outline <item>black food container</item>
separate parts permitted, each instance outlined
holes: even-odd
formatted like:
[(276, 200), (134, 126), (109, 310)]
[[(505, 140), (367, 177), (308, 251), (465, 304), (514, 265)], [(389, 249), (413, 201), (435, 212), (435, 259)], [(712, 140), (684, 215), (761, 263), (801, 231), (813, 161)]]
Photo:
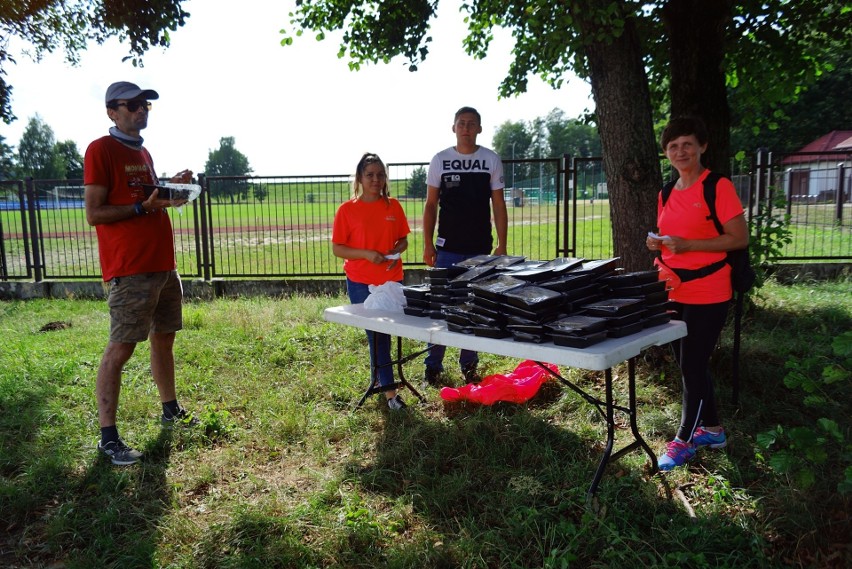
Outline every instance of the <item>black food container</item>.
[(475, 301), (472, 304), (471, 312), (473, 313), (482, 315), (491, 318), (497, 318), (503, 315), (503, 312), (499, 308), (495, 307), (490, 307), (483, 305)]
[(611, 294), (615, 296), (626, 297), (645, 297), (650, 294), (662, 292), (665, 292), (666, 288), (666, 282), (662, 281), (653, 282), (628, 286), (611, 287)]
[(645, 303), (643, 299), (635, 298), (613, 298), (597, 301), (583, 305), (581, 308), (584, 314), (591, 316), (623, 316), (644, 309)]
[(527, 284), (522, 280), (504, 273), (498, 273), (468, 284), (475, 297), (480, 297), (499, 302), (502, 298), (502, 294), (506, 291)]
[(471, 326), (455, 323), (447, 320), (447, 328), (449, 331), (466, 334), (473, 334), (473, 330)]
[(572, 273), (581, 274), (590, 274), (596, 277), (601, 277), (610, 274), (616, 269), (620, 257), (610, 258), (611, 259), (596, 260), (583, 262), (581, 266), (571, 271)]
[(631, 335), (641, 331), (644, 328), (642, 320), (622, 326), (617, 326), (608, 328), (607, 333), (608, 337), (619, 338)]
[(509, 268), (525, 261), (527, 257), (521, 256), (514, 256), (504, 255), (488, 263), (494, 266), (499, 269), (504, 269)]
[(507, 338), (512, 334), (503, 327), (495, 327), (481, 326), (477, 325), (477, 326), (472, 327), (473, 334), (478, 337), (494, 338), (495, 339)]
[(513, 340), (517, 342), (542, 343), (549, 341), (550, 337), (545, 334), (538, 334), (525, 332), (521, 331), (511, 330), (510, 329)]
[(511, 275), (526, 282), (538, 282), (551, 279), (553, 277), (554, 273), (552, 269), (540, 267), (535, 267), (522, 270), (511, 271)]
[(672, 318), (675, 312), (667, 311), (665, 312), (658, 313), (647, 317), (641, 321), (644, 328), (648, 328), (668, 323)]
[(497, 271), (495, 266), (485, 265), (471, 268), (459, 275), (449, 280), (449, 284), (450, 288), (458, 288), (467, 287), (470, 283), (483, 278)]
[(545, 326), (551, 335), (573, 335), (578, 336), (591, 334), (606, 331), (608, 321), (604, 318), (580, 315), (572, 315), (549, 323)]
[(591, 284), (593, 280), (593, 275), (588, 273), (586, 274), (579, 274), (567, 273), (536, 283), (542, 287), (561, 292), (565, 292), (578, 289)]
[(526, 286), (514, 288), (503, 293), (506, 303), (511, 306), (538, 313), (555, 309), (564, 303), (565, 299), (561, 293), (548, 289), (533, 285), (526, 285)]
[(468, 269), (482, 265), (486, 265), (496, 261), (503, 256), (495, 255), (483, 254), (485, 255), (478, 255), (454, 264), (456, 265), (453, 266), (466, 268)]
[(538, 327), (558, 319), (566, 317), (566, 313), (552, 311), (541, 315), (534, 315), (537, 317), (530, 318), (515, 314), (509, 313), (506, 314), (507, 322), (507, 326), (533, 326)]
[(407, 300), (410, 299), (414, 299), (423, 300), (429, 297), (431, 290), (431, 284), (420, 284), (416, 285), (402, 286), (403, 293)]
[(542, 265), (543, 268), (550, 269), (555, 272), (560, 273), (573, 270), (578, 268), (585, 262), (585, 258), (567, 257), (558, 257)]
[(421, 309), (425, 309), (430, 307), (434, 299), (426, 299), (406, 298), (406, 305), (410, 307), (420, 308)]
[(450, 279), (466, 271), (469, 267), (461, 267), (453, 265), (453, 266), (445, 268), (446, 267), (430, 267), (426, 269), (426, 275), (427, 279), (431, 279), (435, 278), (442, 279)]
[(647, 271), (625, 272), (617, 272), (614, 274), (601, 277), (599, 281), (613, 288), (617, 288), (630, 287), (644, 284), (653, 283), (658, 281), (658, 271), (654, 270), (645, 270)]
[(607, 339), (607, 332), (605, 331), (585, 335), (564, 335), (551, 333), (551, 339), (555, 345), (574, 348), (585, 348), (601, 342)]

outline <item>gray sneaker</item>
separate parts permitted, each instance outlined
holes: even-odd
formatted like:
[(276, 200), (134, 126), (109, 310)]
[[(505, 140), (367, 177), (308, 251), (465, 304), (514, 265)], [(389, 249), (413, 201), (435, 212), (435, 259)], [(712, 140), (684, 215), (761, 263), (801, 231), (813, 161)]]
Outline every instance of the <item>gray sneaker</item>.
[(120, 439), (107, 443), (102, 446), (100, 440), (98, 444), (98, 450), (106, 456), (110, 458), (112, 464), (122, 466), (131, 465), (140, 461), (144, 457), (142, 453), (128, 446)]
[(407, 406), (399, 395), (397, 395), (387, 400), (387, 403), (390, 410), (404, 410)]
[(161, 416), (161, 421), (162, 425), (169, 428), (174, 426), (193, 427), (200, 423), (199, 419), (192, 414), (181, 407), (176, 415), (168, 417), (165, 414)]

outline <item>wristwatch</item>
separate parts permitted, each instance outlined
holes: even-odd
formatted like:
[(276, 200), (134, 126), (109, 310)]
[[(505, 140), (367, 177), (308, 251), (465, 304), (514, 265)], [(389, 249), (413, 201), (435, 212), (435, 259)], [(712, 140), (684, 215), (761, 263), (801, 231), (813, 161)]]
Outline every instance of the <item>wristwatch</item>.
[(149, 213), (144, 209), (143, 204), (143, 202), (139, 201), (134, 204), (134, 210), (136, 215), (139, 216), (146, 215)]

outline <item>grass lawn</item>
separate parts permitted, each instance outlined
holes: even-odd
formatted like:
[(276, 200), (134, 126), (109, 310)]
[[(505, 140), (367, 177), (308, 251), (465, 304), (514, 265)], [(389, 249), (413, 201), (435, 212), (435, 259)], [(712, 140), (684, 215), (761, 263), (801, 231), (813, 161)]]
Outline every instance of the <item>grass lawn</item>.
[[(125, 370), (118, 425), (125, 441), (147, 453), (144, 464), (116, 468), (97, 456), (98, 426), (92, 385), (110, 326), (106, 302), (74, 300), (0, 302), (0, 567), (330, 568), (695, 567), (703, 568), (848, 567), (850, 563), (850, 493), (837, 490), (850, 463), (850, 379), (822, 383), (822, 370), (836, 361), (831, 342), (852, 328), (852, 283), (847, 279), (827, 283), (766, 284), (744, 320), (740, 405), (730, 404), (730, 327), (712, 363), (731, 444), (723, 451), (702, 450), (690, 466), (665, 475), (651, 475), (645, 455), (636, 451), (609, 465), (599, 490), (599, 512), (588, 509), (584, 497), (601, 453), (605, 426), (596, 410), (571, 391), (551, 382), (527, 405), (444, 405), (435, 387), (422, 389), (429, 402), (392, 415), (375, 398), (353, 411), (368, 378), (366, 341), (362, 331), (325, 322), (320, 313), (328, 306), (346, 303), (345, 297), (246, 298), (187, 303), (176, 347), (179, 398), (202, 419), (199, 429), (161, 430), (156, 391), (150, 377), (147, 344), (140, 344)], [(658, 452), (673, 435), (680, 416), (680, 377), (666, 349), (655, 349), (638, 364), (639, 429)], [(561, 370), (591, 393), (603, 389), (603, 373)], [(511, 371), (518, 361), (482, 353), (480, 366), (485, 374)], [(784, 474), (778, 457), (807, 438), (784, 438), (811, 428), (818, 436), (798, 450)], [(422, 359), (407, 364), (406, 375), (420, 387)], [(768, 451), (758, 444), (780, 424), (784, 433)], [(820, 419), (839, 424), (840, 440), (819, 430)], [(614, 369), (619, 398), (624, 396), (626, 367)], [(459, 371), (449, 366), (453, 382), (461, 384)], [(794, 372), (810, 382), (789, 379)], [(449, 349), (446, 364), (458, 353)]]

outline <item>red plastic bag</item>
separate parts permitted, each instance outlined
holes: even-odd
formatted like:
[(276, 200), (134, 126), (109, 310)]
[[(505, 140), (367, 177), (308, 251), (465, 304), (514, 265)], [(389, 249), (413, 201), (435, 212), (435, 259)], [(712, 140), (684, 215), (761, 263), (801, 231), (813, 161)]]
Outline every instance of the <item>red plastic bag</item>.
[[(524, 360), (510, 374), (496, 374), (485, 377), (480, 383), (468, 384), (459, 388), (444, 387), (440, 391), (441, 398), (447, 401), (459, 401), (463, 400), (476, 402), (486, 405), (491, 405), (498, 401), (505, 401), (517, 403), (523, 403), (535, 396), (541, 386), (551, 375), (537, 363), (531, 360)], [(553, 364), (542, 364), (557, 374), (559, 368)]]

